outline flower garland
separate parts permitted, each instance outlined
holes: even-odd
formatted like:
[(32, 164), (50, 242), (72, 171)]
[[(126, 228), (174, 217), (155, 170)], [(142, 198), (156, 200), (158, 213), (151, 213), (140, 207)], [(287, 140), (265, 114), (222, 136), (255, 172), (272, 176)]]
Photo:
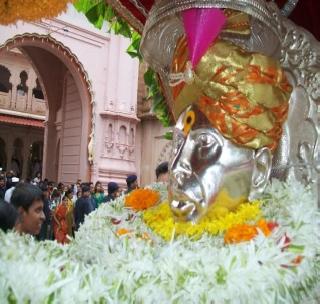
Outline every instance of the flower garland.
[(43, 0), (39, 1), (31, 0), (0, 0), (0, 24), (7, 25), (16, 22), (20, 20), (25, 21), (36, 21), (42, 18), (50, 18), (55, 17), (59, 14), (65, 11), (68, 3), (74, 2), (74, 0)]
[(136, 189), (129, 193), (125, 198), (125, 206), (133, 209), (137, 211), (146, 209), (151, 207), (157, 204), (160, 200), (160, 195), (158, 192), (151, 189)]
[(209, 210), (208, 214), (197, 224), (193, 224), (189, 222), (175, 222), (169, 206), (167, 202), (165, 202), (154, 208), (146, 210), (143, 214), (143, 219), (147, 226), (148, 226), (157, 234), (166, 240), (170, 240), (173, 235), (178, 236), (183, 235), (197, 239), (205, 233), (212, 235), (216, 235), (238, 224), (242, 224), (248, 221), (258, 219), (261, 215), (261, 211), (259, 207), (259, 202), (241, 204), (239, 208), (236, 212), (231, 212), (221, 218), (217, 218), (216, 214), (216, 210), (213, 209)]
[(273, 223), (267, 223), (264, 219), (260, 219), (256, 225), (242, 224), (238, 224), (234, 226), (233, 226), (227, 230), (224, 236), (224, 241), (226, 244), (237, 243), (245, 241), (249, 241), (251, 240), (258, 235), (260, 229), (260, 231), (262, 231), (265, 236), (269, 236), (271, 233), (271, 224)]
[(266, 221), (277, 222), (279, 226), (274, 228), (268, 237), (259, 232), (252, 240), (237, 244), (225, 245), (222, 236), (203, 235), (196, 241), (184, 236), (166, 242), (152, 232), (142, 219), (142, 212), (136, 213), (125, 207), (124, 197), (119, 198), (110, 204), (104, 204), (88, 216), (73, 240), (69, 245), (62, 246), (54, 242), (38, 242), (27, 236), (0, 233), (0, 303), (106, 303), (247, 303), (275, 303), (319, 303), (320, 291), (319, 275), (320, 271), (320, 249), (319, 214), (312, 191), (295, 182), (286, 184), (275, 181), (267, 190), (261, 212)]

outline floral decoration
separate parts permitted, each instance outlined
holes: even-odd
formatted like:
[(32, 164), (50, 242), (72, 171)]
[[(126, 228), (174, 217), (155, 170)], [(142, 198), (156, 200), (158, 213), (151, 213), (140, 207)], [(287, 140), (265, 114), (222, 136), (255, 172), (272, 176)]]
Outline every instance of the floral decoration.
[(253, 239), (259, 232), (259, 229), (267, 238), (271, 233), (271, 231), (268, 224), (265, 219), (260, 219), (257, 224), (253, 225), (245, 224), (239, 224), (232, 227), (227, 230), (224, 236), (224, 241), (226, 244), (235, 243), (239, 243), (245, 241), (249, 241)]
[(215, 209), (211, 209), (208, 213), (199, 223), (195, 224), (188, 222), (175, 222), (171, 211), (168, 202), (164, 202), (158, 206), (147, 210), (143, 214), (143, 219), (147, 226), (151, 228), (153, 232), (160, 236), (166, 240), (170, 240), (174, 234), (176, 236), (184, 235), (198, 239), (202, 234), (207, 233), (211, 235), (216, 235), (236, 225), (243, 224), (251, 220), (255, 220), (261, 216), (261, 211), (259, 206), (259, 202), (241, 204), (238, 210), (217, 218), (217, 214)]
[(125, 198), (125, 206), (133, 209), (137, 211), (142, 210), (144, 210), (153, 206), (160, 202), (160, 193), (151, 189), (141, 189), (143, 188), (134, 190), (128, 194)]
[(15, 23), (20, 20), (23, 21), (36, 21), (42, 18), (50, 18), (55, 17), (66, 10), (68, 3), (74, 2), (74, 0), (43, 0), (39, 1), (33, 0), (0, 0), (0, 24), (7, 25), (13, 23)]
[[(86, 217), (85, 221), (70, 244), (63, 246), (51, 241), (39, 242), (28, 236), (20, 236), (14, 233), (0, 234), (0, 303), (174, 303), (226, 303), (235, 304), (242, 303), (251, 304), (262, 303), (269, 304), (319, 303), (320, 297), (320, 233), (319, 229), (320, 217), (312, 191), (295, 182), (287, 184), (274, 181), (265, 194), (260, 216), (268, 222), (277, 223), (277, 227), (271, 231), (267, 238), (262, 232), (249, 241), (236, 244), (225, 245), (222, 235), (213, 236), (205, 233), (196, 240), (182, 235), (168, 242), (157, 236), (143, 221), (141, 213), (125, 207), (124, 196), (109, 204), (102, 204), (97, 210)], [(130, 237), (116, 235), (119, 228), (133, 231)], [(112, 219), (117, 219), (117, 224), (113, 223)]]

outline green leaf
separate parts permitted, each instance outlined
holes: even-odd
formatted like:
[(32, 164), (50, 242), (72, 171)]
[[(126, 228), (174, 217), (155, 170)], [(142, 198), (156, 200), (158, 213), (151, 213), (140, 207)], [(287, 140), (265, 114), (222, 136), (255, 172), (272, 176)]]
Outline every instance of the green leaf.
[(99, 2), (101, 3), (97, 3), (94, 7), (93, 5), (85, 14), (88, 20), (96, 27), (100, 29), (101, 29), (104, 21), (105, 11), (105, 5), (103, 2)]
[(116, 15), (114, 11), (111, 6), (107, 6), (105, 10), (105, 19), (109, 22), (113, 21), (111, 20), (113, 19), (117, 16)]
[(166, 132), (164, 136), (165, 138), (165, 139), (169, 140), (173, 140), (173, 132), (171, 131), (167, 132)]
[(154, 76), (154, 71), (149, 67), (147, 71), (144, 74), (144, 81), (146, 85), (146, 86), (150, 87), (154, 82), (155, 81)]

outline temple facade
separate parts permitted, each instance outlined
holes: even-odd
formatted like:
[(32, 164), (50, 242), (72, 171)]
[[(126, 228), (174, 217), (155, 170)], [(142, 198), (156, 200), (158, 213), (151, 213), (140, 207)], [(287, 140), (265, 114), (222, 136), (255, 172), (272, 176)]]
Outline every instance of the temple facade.
[(144, 66), (139, 66), (139, 62), (129, 57), (126, 51), (129, 41), (119, 36), (108, 34), (107, 29), (97, 30), (80, 14), (70, 6), (68, 12), (54, 19), (30, 23), (19, 23), (13, 26), (0, 26), (0, 167), (7, 170), (13, 170), (22, 178), (32, 178), (38, 172), (42, 172), (42, 177), (50, 180), (73, 184), (78, 178), (84, 181), (100, 181), (104, 184), (112, 180), (124, 185), (126, 176), (135, 172), (139, 177), (140, 183), (145, 184), (155, 180), (154, 169), (159, 162), (167, 159), (170, 152), (170, 142), (162, 138), (165, 131), (150, 112), (150, 101), (145, 100), (145, 89), (143, 83)]

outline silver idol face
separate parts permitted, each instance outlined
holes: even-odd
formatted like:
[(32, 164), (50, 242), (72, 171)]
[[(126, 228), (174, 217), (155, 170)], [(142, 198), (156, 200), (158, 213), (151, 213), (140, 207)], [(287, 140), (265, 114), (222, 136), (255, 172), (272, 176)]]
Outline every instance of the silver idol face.
[[(197, 222), (207, 211), (209, 206), (215, 203), (216, 196), (222, 191), (226, 191), (227, 195), (236, 200), (242, 197), (248, 198), (249, 197), (253, 179), (264, 179), (269, 177), (270, 172), (269, 168), (264, 168), (261, 173), (255, 172), (257, 168), (255, 159), (256, 151), (238, 146), (226, 139), (214, 128), (210, 127), (210, 123), (202, 113), (194, 107), (188, 109), (182, 113), (175, 127), (174, 134), (174, 145), (170, 169), (169, 198), (170, 207), (177, 221), (188, 221)], [(194, 113), (194, 121), (188, 133), (186, 133), (186, 114), (191, 111)], [(257, 180), (258, 186), (262, 186), (262, 181)], [(269, 171), (266, 177), (265, 170)]]

